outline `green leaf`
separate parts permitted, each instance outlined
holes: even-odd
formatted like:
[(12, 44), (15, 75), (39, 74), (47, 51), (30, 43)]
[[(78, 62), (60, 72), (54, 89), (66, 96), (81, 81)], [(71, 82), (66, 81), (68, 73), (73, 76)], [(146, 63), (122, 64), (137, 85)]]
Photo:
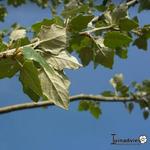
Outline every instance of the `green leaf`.
[(114, 95), (116, 94), (111, 91), (105, 91), (100, 94), (107, 97), (109, 97), (116, 96)]
[(7, 77), (10, 78), (12, 77), (18, 72), (19, 68), (19, 67), (16, 61), (10, 58), (6, 58), (8, 59), (2, 59), (0, 62), (0, 79)]
[[(25, 93), (26, 93), (26, 89), (27, 89), (27, 93), (28, 93), (28, 89), (30, 89), (39, 96), (42, 96), (42, 91), (39, 78), (38, 76), (38, 72), (36, 67), (34, 66), (33, 61), (28, 61), (30, 60), (26, 61), (23, 63), (23, 67), (20, 68), (20, 78), (19, 78), (23, 85), (23, 87), (26, 87), (24, 88), (23, 88)], [(38, 99), (33, 99), (34, 101), (38, 101)]]
[(123, 18), (125, 19), (121, 19), (119, 22), (119, 24), (120, 30), (127, 31), (132, 31), (130, 30), (134, 29), (138, 27), (138, 23), (136, 21), (128, 19), (129, 18)]
[(84, 5), (76, 7), (69, 9), (64, 9), (61, 14), (62, 16), (66, 18), (70, 17), (74, 17), (76, 15), (80, 13), (80, 14), (83, 13), (84, 14), (88, 12), (89, 10), (89, 6), (87, 5)]
[(37, 62), (41, 65), (42, 69), (39, 74), (40, 82), (41, 80), (41, 85), (44, 97), (46, 97), (46, 99), (52, 101), (54, 104), (63, 108), (66, 109), (68, 108), (69, 98), (69, 94), (68, 90), (70, 83), (66, 76), (61, 72), (56, 71), (51, 67), (48, 64), (43, 57), (39, 54), (33, 49), (29, 47), (25, 47), (24, 49), (23, 47), (23, 54), (26, 59), (33, 60)]
[(65, 49), (66, 47), (67, 41), (66, 28), (64, 28), (60, 26), (54, 24), (50, 26), (42, 26), (42, 27), (38, 35), (38, 36), (40, 40), (38, 47), (39, 48), (43, 50), (45, 52), (49, 52), (53, 54), (58, 54), (60, 51)]
[(103, 12), (108, 8), (103, 5), (96, 5), (95, 7), (98, 11)]
[(87, 28), (87, 24), (92, 20), (93, 16), (90, 15), (88, 16), (79, 15), (75, 17), (71, 20), (69, 27), (71, 31), (76, 31), (77, 32)]
[(147, 50), (147, 39), (145, 37), (141, 36), (135, 40), (133, 44), (134, 45), (135, 45), (140, 49)]
[(145, 120), (148, 119), (149, 115), (149, 111), (146, 110), (143, 112), (143, 116)]
[(80, 101), (80, 102), (78, 106), (78, 110), (81, 111), (85, 111), (89, 110), (89, 102), (84, 100)]
[(117, 91), (120, 92), (120, 95), (126, 97), (130, 96), (129, 95), (129, 87), (125, 85), (121, 85), (123, 86), (118, 87), (120, 86), (117, 87)]
[(14, 5), (12, 6), (17, 7), (23, 4), (25, 4), (25, 0), (9, 0), (7, 1), (8, 5)]
[(40, 8), (45, 8), (49, 6), (48, 3), (50, 1), (46, 0), (31, 0), (31, 2), (33, 2), (37, 4), (37, 6), (42, 7)]
[(7, 50), (7, 45), (6, 45), (2, 42), (0, 40), (0, 52), (2, 52), (6, 50)]
[(132, 40), (129, 36), (125, 35), (124, 34), (117, 31), (113, 31), (111, 32), (107, 32), (104, 37), (104, 42), (105, 46), (110, 47), (108, 48), (113, 48), (114, 49), (120, 47), (125, 47), (129, 46), (129, 45)]
[(129, 103), (128, 105), (128, 109), (129, 113), (131, 113), (134, 107), (134, 104), (133, 103)]
[(79, 56), (83, 65), (83, 66), (87, 66), (90, 62), (92, 59), (93, 61), (93, 52), (92, 48), (82, 48), (79, 53)]
[(64, 68), (73, 69), (77, 69), (82, 66), (75, 57), (70, 55), (67, 51), (61, 51), (58, 55), (54, 55), (48, 56), (50, 55), (45, 56), (45, 58), (48, 63), (51, 67), (53, 67), (58, 70), (63, 70)]
[(98, 39), (94, 40), (96, 48), (95, 53), (94, 59), (94, 63), (103, 65), (105, 67), (112, 69), (113, 64), (114, 60), (114, 50), (111, 49), (107, 47), (105, 47), (104, 43), (104, 39), (100, 37)]
[(38, 95), (36, 95), (38, 94), (33, 91), (32, 90), (31, 88), (25, 85), (23, 85), (23, 89), (24, 93), (26, 93), (31, 99), (32, 100), (35, 102), (37, 102), (40, 98), (40, 96)]
[(40, 72), (39, 77), (41, 81), (42, 91), (43, 89), (43, 95), (47, 98), (44, 100), (48, 100), (51, 101), (56, 105), (62, 108), (67, 109), (68, 109), (69, 99), (69, 87), (70, 83), (68, 79), (63, 73), (61, 74), (55, 71), (52, 72), (54, 73), (50, 73), (50, 71), (46, 69), (45, 70)]
[(104, 66), (105, 67), (112, 69), (114, 61), (114, 51), (108, 48), (104, 48), (101, 50), (105, 53), (104, 54), (100, 51), (96, 54), (94, 62), (98, 64), (100, 64)]
[(46, 19), (48, 18), (44, 19), (43, 20), (43, 21), (38, 22), (32, 25), (32, 29), (35, 33), (39, 33), (42, 25), (48, 26), (52, 26), (50, 25), (54, 24), (62, 26), (64, 25), (63, 20), (58, 16), (56, 16), (52, 19)]
[(94, 118), (95, 117), (97, 119), (98, 119), (101, 113), (101, 109), (99, 107), (92, 104), (91, 103), (89, 110), (90, 108), (90, 111)]
[(102, 113), (100, 108), (98, 104), (94, 102), (83, 100), (81, 101), (80, 102), (78, 106), (78, 110), (81, 111), (88, 111), (92, 114), (93, 118), (94, 116), (97, 120), (101, 114)]
[(145, 109), (144, 108), (148, 107), (148, 105), (149, 105), (147, 101), (143, 100), (141, 100), (139, 104), (141, 109)]
[(140, 5), (139, 6), (139, 12), (140, 12), (144, 10), (149, 10), (150, 8), (150, 0), (139, 0)]
[(103, 0), (102, 5), (106, 6), (109, 1), (110, 3), (110, 0)]
[(0, 5), (0, 21), (4, 21), (5, 16), (7, 16), (7, 11), (5, 7), (1, 4)]
[(128, 57), (128, 50), (124, 50), (124, 49), (119, 48), (117, 49), (116, 50), (116, 56), (117, 54), (120, 58), (125, 59)]
[(99, 39), (95, 41), (98, 48), (96, 51), (96, 54), (94, 60), (95, 63), (103, 65), (105, 67), (112, 69), (112, 68), (114, 61), (114, 50), (113, 50), (109, 48), (104, 46), (103, 41), (103, 39), (99, 38)]

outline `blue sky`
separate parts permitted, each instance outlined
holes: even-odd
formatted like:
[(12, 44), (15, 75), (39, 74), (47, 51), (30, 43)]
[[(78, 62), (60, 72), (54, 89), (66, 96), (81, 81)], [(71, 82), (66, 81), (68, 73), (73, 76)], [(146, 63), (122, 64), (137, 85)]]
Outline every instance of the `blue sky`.
[[(144, 150), (150, 148), (150, 129), (149, 127), (150, 119), (144, 120), (138, 105), (136, 105), (134, 110), (131, 115), (128, 113), (123, 104), (111, 104), (101, 103), (102, 111), (102, 115), (100, 119), (96, 120), (87, 112), (81, 113), (77, 111), (78, 101), (70, 104), (69, 112), (56, 107), (50, 107), (47, 109), (42, 108), (11, 113), (10, 114), (0, 115), (0, 150), (25, 150), (29, 149), (36, 150), (78, 150), (82, 149), (91, 150), (91, 149), (98, 150), (122, 150), (126, 149), (131, 150), (131, 149)], [(123, 73), (125, 77), (125, 81), (128, 85), (132, 80), (141, 81), (144, 79), (150, 79), (150, 71), (149, 67), (150, 61), (150, 52), (145, 52), (134, 47), (130, 47), (127, 61), (119, 59), (118, 57), (115, 58), (115, 62), (113, 70), (111, 70), (101, 67), (94, 70), (92, 65), (75, 71), (66, 71), (72, 83), (70, 89), (71, 95), (83, 93), (97, 94), (106, 89), (110, 89), (109, 80), (115, 73)], [(29, 26), (34, 23), (48, 17), (49, 19), (51, 16), (49, 10), (43, 10), (33, 4), (31, 5), (25, 5), (16, 9), (12, 7), (9, 7), (9, 13), (5, 23), (0, 23), (0, 29), (8, 27), (16, 21), (23, 25)], [(23, 94), (21, 85), (17, 80), (17, 76), (12, 79), (5, 79), (0, 81), (0, 106), (17, 103), (27, 102), (31, 100)], [(141, 145), (132, 145), (126, 146), (112, 145), (110, 144), (112, 140), (111, 133), (116, 133), (118, 137), (131, 138), (137, 137), (141, 135), (146, 135), (149, 143)], [(150, 23), (148, 19), (150, 13), (145, 11), (137, 16), (141, 19), (141, 24)], [(132, 10), (133, 15), (136, 10)]]

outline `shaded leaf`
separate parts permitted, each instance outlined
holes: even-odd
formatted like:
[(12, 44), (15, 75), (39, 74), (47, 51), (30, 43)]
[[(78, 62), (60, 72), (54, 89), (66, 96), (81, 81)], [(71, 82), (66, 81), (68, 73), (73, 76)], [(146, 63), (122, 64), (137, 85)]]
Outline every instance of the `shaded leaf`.
[(141, 109), (143, 109), (147, 107), (148, 107), (149, 104), (147, 104), (149, 103), (144, 100), (141, 100), (139, 104)]
[(7, 45), (6, 45), (2, 42), (0, 42), (0, 52), (2, 52), (6, 50), (7, 50)]
[(25, 4), (25, 0), (9, 0), (7, 1), (8, 5), (14, 5), (12, 6), (17, 7), (23, 4)]
[[(26, 61), (23, 63), (23, 67), (20, 68), (20, 76), (19, 78), (22, 83), (25, 94), (26, 93), (26, 89), (27, 89), (27, 93), (28, 95), (29, 91), (28, 89), (32, 90), (35, 93), (37, 94), (35, 95), (42, 96), (42, 91), (39, 78), (38, 77), (38, 72), (32, 61), (28, 61), (30, 60)], [(38, 101), (38, 99), (37, 99), (33, 99), (31, 100)]]
[(80, 101), (80, 102), (78, 106), (78, 110), (81, 111), (87, 111), (89, 108), (89, 102), (84, 100)]
[(90, 111), (94, 118), (95, 117), (97, 119), (98, 119), (101, 113), (101, 110), (98, 106), (90, 105)]
[(119, 26), (121, 30), (126, 31), (132, 31), (130, 30), (134, 29), (138, 27), (138, 23), (133, 20), (127, 19), (129, 18), (124, 18), (123, 20), (122, 18), (119, 22)]
[(103, 12), (108, 8), (103, 5), (96, 5), (95, 7), (98, 11)]
[(116, 50), (116, 56), (117, 54), (120, 58), (125, 59), (128, 57), (128, 50), (123, 49), (119, 48), (117, 49)]
[(90, 15), (88, 16), (79, 15), (75, 17), (71, 20), (69, 27), (71, 31), (77, 31), (75, 32), (80, 31), (87, 28), (88, 23), (92, 20), (93, 16)]
[(116, 96), (114, 95), (116, 94), (111, 91), (105, 91), (100, 94), (107, 97), (109, 97)]
[(137, 38), (134, 42), (133, 45), (135, 45), (140, 49), (147, 50), (147, 39), (146, 38), (141, 36), (142, 37)]
[(49, 7), (48, 6), (48, 0), (30, 0), (35, 3), (39, 6), (43, 8)]
[(129, 45), (129, 44), (132, 40), (129, 36), (125, 35), (122, 33), (115, 31), (111, 31), (113, 32), (107, 32), (104, 37), (104, 43), (106, 47), (107, 45), (107, 47), (115, 49), (116, 48), (125, 46), (125, 47)]
[(148, 119), (149, 115), (149, 111), (146, 110), (143, 112), (143, 116), (145, 120)]
[(139, 6), (139, 12), (140, 12), (144, 10), (149, 10), (150, 8), (150, 0), (139, 0), (140, 5)]
[(7, 77), (10, 78), (12, 77), (18, 72), (19, 68), (19, 67), (16, 61), (10, 58), (6, 58), (8, 59), (2, 59), (0, 62), (0, 79)]
[(83, 100), (81, 101), (80, 102), (78, 106), (78, 110), (81, 111), (89, 111), (93, 117), (95, 117), (97, 120), (101, 114), (102, 113), (100, 108), (98, 104), (94, 102), (90, 101)]
[(69, 9), (64, 9), (61, 14), (62, 16), (66, 18), (70, 17), (74, 17), (76, 15), (80, 13), (87, 13), (89, 10), (89, 6), (87, 5), (83, 5), (81, 6), (76, 7)]
[(100, 37), (99, 38), (95, 40), (96, 48), (97, 46), (95, 53), (94, 63), (103, 65), (103, 66), (111, 69), (113, 65), (114, 59), (114, 50), (113, 50), (109, 48), (104, 45), (104, 39)]
[(0, 21), (4, 21), (4, 19), (7, 15), (7, 11), (5, 7), (1, 4), (0, 5)]
[(25, 93), (30, 97), (32, 101), (37, 102), (40, 98), (40, 96), (38, 95), (36, 95), (38, 94), (33, 91), (32, 90), (31, 88), (25, 85), (23, 87), (24, 94)]
[(134, 104), (133, 103), (129, 103), (128, 105), (128, 109), (129, 113), (131, 113), (134, 107)]
[(93, 53), (92, 48), (82, 48), (79, 53), (79, 56), (83, 65), (83, 66), (87, 66), (90, 62), (92, 59), (93, 61)]

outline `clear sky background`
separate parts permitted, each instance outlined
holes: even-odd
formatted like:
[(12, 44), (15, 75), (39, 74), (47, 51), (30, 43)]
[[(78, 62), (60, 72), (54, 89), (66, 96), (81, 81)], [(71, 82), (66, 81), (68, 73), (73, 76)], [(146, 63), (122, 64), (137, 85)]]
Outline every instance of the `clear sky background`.
[[(134, 150), (132, 149), (141, 150), (145, 150), (150, 148), (150, 118), (145, 121), (143, 118), (142, 112), (137, 104), (132, 113), (128, 113), (123, 104), (101, 103), (102, 115), (98, 120), (94, 119), (88, 112), (77, 112), (78, 102), (75, 102), (70, 104), (69, 112), (56, 107), (50, 107), (46, 109), (41, 108), (10, 113), (11, 114), (0, 115), (0, 150), (83, 150), (81, 149), (90, 150)], [(116, 73), (123, 73), (125, 77), (125, 83), (129, 84), (133, 79), (139, 82), (145, 79), (150, 79), (150, 70), (149, 66), (150, 62), (150, 51), (145, 52), (132, 46), (129, 50), (128, 59), (123, 61), (116, 56), (113, 71), (100, 66), (94, 71), (92, 64), (85, 68), (74, 71), (66, 71), (66, 72), (72, 83), (70, 89), (71, 95), (82, 93), (97, 94), (106, 89), (111, 89), (108, 80)], [(24, 5), (16, 9), (13, 7), (8, 7), (9, 14), (4, 23), (0, 23), (0, 29), (9, 27), (13, 22), (18, 22), (22, 25), (29, 26), (42, 19), (51, 17), (49, 10), (43, 10), (33, 4), (27, 4), (29, 5)], [(28, 97), (23, 94), (21, 85), (18, 81), (18, 76), (13, 78), (0, 80), (0, 106), (31, 101)], [(149, 143), (140, 145), (129, 145), (122, 146), (110, 144), (112, 140), (111, 133), (116, 133), (119, 138), (135, 138), (141, 135), (146, 135)], [(149, 12), (144, 10), (141, 14), (137, 14), (142, 25), (146, 23), (150, 23)], [(133, 17), (135, 14), (135, 9), (131, 11)]]

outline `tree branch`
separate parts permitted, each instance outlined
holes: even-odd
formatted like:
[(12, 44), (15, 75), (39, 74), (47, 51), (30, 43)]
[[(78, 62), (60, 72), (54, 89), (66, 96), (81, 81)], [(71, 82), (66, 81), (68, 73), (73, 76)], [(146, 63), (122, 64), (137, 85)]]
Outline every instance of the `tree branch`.
[[(128, 97), (107, 97), (100, 95), (91, 95), (82, 94), (78, 95), (75, 95), (70, 97), (70, 102), (81, 100), (88, 100), (100, 102), (118, 102), (122, 103), (129, 102), (133, 102), (138, 103), (139, 101), (134, 98)], [(20, 104), (12, 105), (8, 106), (0, 107), (0, 114), (3, 114), (17, 111), (22, 110), (36, 108), (48, 106), (52, 106), (55, 104), (50, 101), (41, 101), (39, 102), (32, 102)]]
[(108, 25), (110, 26), (107, 26), (96, 28), (89, 30), (81, 32), (78, 33), (81, 35), (86, 34), (90, 34), (90, 33), (98, 31), (103, 30), (109, 29), (113, 27), (113, 25)]
[[(9, 58), (15, 55), (15, 53), (17, 49), (15, 48), (7, 50), (6, 51), (0, 52), (0, 60), (7, 58)], [(32, 47), (36, 45), (36, 43), (32, 43), (27, 45), (26, 45), (19, 48), (19, 49), (23, 49), (25, 47)]]
[(138, 3), (140, 1), (138, 0), (130, 0), (130, 1), (126, 3), (128, 7), (132, 6)]

